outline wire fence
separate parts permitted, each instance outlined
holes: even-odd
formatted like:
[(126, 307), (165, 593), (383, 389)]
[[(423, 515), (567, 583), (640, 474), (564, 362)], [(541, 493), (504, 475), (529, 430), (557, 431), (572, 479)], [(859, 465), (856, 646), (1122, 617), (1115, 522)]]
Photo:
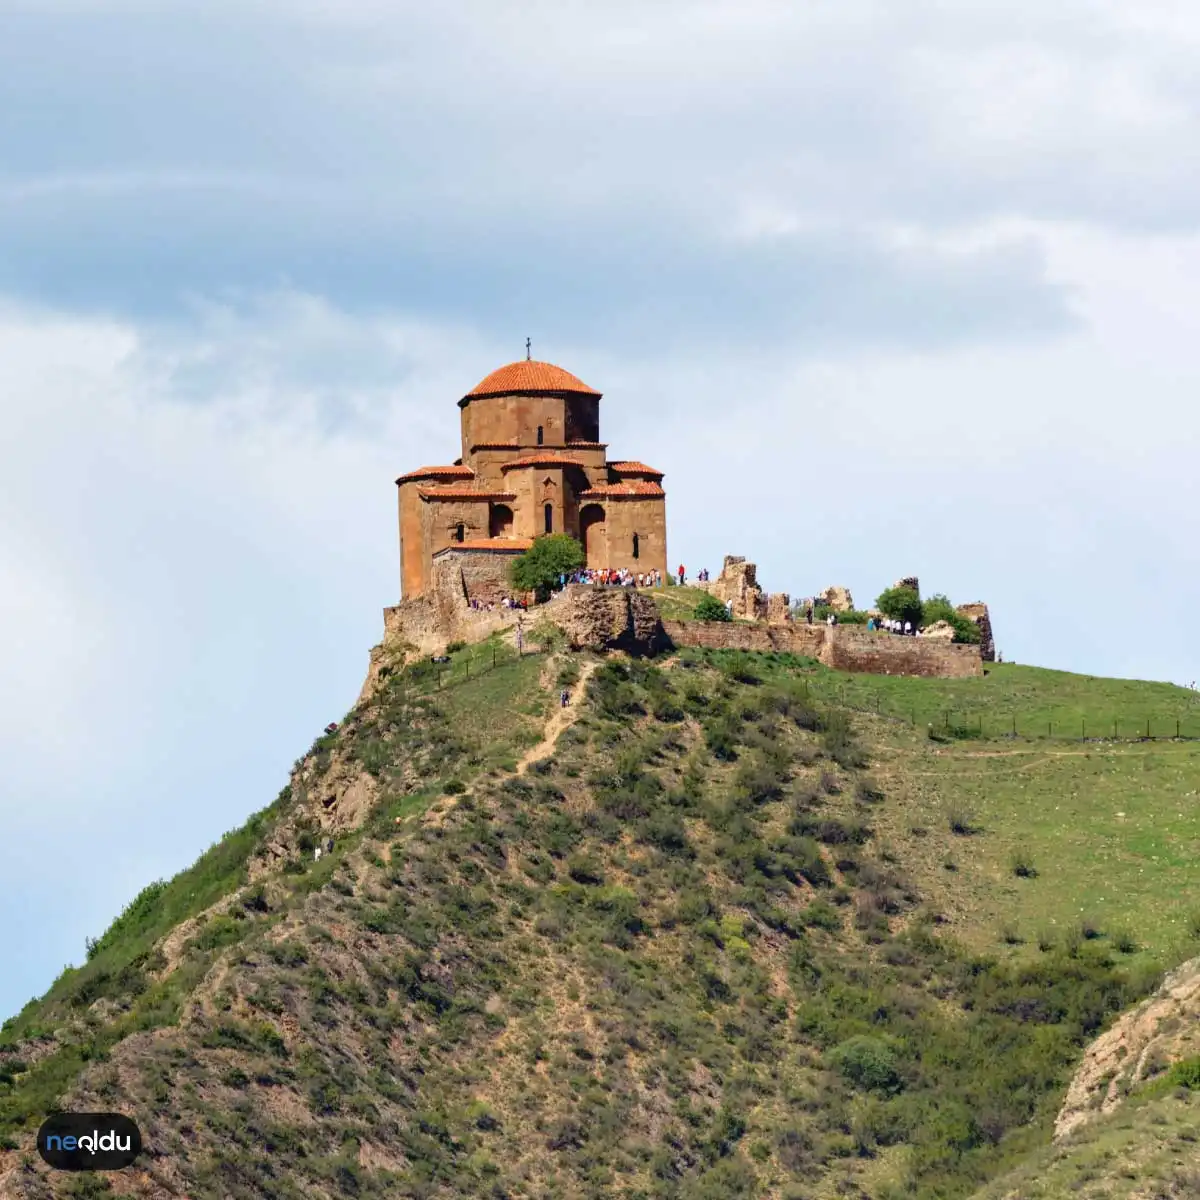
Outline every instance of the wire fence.
[(808, 680), (803, 683), (806, 696), (831, 702), (847, 710), (871, 715), (915, 727), (920, 725), (949, 738), (974, 739), (1047, 739), (1069, 741), (1200, 741), (1200, 702), (1190, 712), (1149, 714), (1130, 712), (1111, 715), (1073, 711), (1067, 706), (1059, 710), (1010, 708), (992, 711), (944, 706), (933, 709), (912, 704), (896, 703), (876, 694), (871, 700), (852, 695), (844, 688), (810, 688)]
[(470, 652), (457, 660), (452, 659), (447, 663), (438, 663), (429, 658), (406, 668), (400, 685), (406, 694), (427, 695), (449, 690), (531, 657), (543, 657), (546, 651), (541, 646), (519, 643), (515, 647), (496, 641), (473, 646)]

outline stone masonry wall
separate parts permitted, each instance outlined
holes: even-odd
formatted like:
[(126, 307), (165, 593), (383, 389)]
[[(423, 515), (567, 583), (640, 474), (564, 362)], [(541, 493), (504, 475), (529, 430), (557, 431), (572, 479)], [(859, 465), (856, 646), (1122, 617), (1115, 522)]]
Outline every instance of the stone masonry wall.
[(693, 621), (665, 621), (663, 630), (675, 645), (767, 652), (778, 651), (813, 657), (832, 669), (854, 672), (931, 677), (969, 677), (982, 675), (980, 646), (952, 644), (936, 640), (869, 632), (860, 627), (797, 624), (775, 625)]

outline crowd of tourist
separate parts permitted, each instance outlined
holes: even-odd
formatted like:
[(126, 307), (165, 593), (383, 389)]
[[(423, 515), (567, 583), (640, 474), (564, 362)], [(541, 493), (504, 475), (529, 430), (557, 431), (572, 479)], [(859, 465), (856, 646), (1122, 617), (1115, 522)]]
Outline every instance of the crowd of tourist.
[(662, 571), (633, 572), (624, 567), (619, 569), (586, 569), (575, 572), (569, 576), (560, 576), (560, 584), (577, 583), (605, 586), (659, 587), (663, 585)]
[(904, 636), (921, 636), (921, 630), (914, 627), (911, 621), (901, 621), (885, 617), (877, 618), (868, 618), (867, 627), (868, 631), (880, 630), (891, 633)]
[[(922, 631), (914, 626), (911, 621), (902, 621), (890, 618), (873, 616), (868, 618), (866, 625), (867, 631), (880, 631), (902, 636), (922, 636)], [(838, 614), (834, 611), (830, 611), (825, 618), (825, 622), (830, 628), (839, 625)], [(814, 606), (809, 602), (805, 607), (806, 622), (811, 626), (814, 622)]]
[(499, 603), (483, 600), (479, 598), (471, 598), (468, 602), (471, 609), (479, 611), (493, 611), (499, 609), (527, 609), (527, 603), (523, 600), (507, 596), (503, 596)]

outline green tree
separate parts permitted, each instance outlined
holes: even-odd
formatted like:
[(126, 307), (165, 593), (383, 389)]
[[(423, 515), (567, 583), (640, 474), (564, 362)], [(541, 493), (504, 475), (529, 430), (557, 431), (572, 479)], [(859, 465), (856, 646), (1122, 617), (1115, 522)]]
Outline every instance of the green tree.
[(904, 587), (894, 587), (886, 590), (877, 597), (876, 606), (884, 616), (903, 622), (908, 620), (915, 628), (920, 625), (923, 615), (923, 609), (919, 594), (916, 590)]
[(922, 618), (920, 624), (922, 629), (939, 621), (946, 621), (955, 629), (955, 642), (977, 643), (981, 640), (979, 630), (973, 621), (959, 613), (944, 594), (935, 594), (922, 602)]
[(694, 610), (694, 619), (708, 621), (730, 621), (731, 617), (725, 605), (714, 596), (707, 594), (700, 599)]
[(548, 534), (534, 539), (532, 546), (515, 560), (510, 569), (510, 579), (515, 589), (535, 592), (539, 600), (545, 600), (551, 591), (559, 587), (560, 576), (568, 576), (583, 567), (585, 560), (584, 550), (576, 539), (566, 534)]

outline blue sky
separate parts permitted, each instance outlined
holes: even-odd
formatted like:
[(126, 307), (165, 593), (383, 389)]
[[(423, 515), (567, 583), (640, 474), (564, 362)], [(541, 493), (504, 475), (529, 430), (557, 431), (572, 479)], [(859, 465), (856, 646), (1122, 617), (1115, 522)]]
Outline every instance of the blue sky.
[(802, 594), (842, 582), (862, 601), (909, 572), (957, 600), (987, 599), (1006, 658), (1081, 671), (1188, 682), (1200, 676), (1196, 453), (1200, 445), (1199, 18), (1188, 4), (1015, 0), (950, 8), (927, 1), (556, 3), (248, 0), (9, 0), (0, 6), (0, 721), (0, 1016), (41, 990), (148, 880), (172, 873), (274, 796), (313, 735), (352, 703), (398, 582), (393, 479), (406, 468), (456, 457), (457, 398), (491, 369), (533, 348), (604, 392), (603, 431), (615, 454), (647, 460), (667, 473), (670, 559), (715, 569), (726, 552), (751, 556), (768, 588)]

